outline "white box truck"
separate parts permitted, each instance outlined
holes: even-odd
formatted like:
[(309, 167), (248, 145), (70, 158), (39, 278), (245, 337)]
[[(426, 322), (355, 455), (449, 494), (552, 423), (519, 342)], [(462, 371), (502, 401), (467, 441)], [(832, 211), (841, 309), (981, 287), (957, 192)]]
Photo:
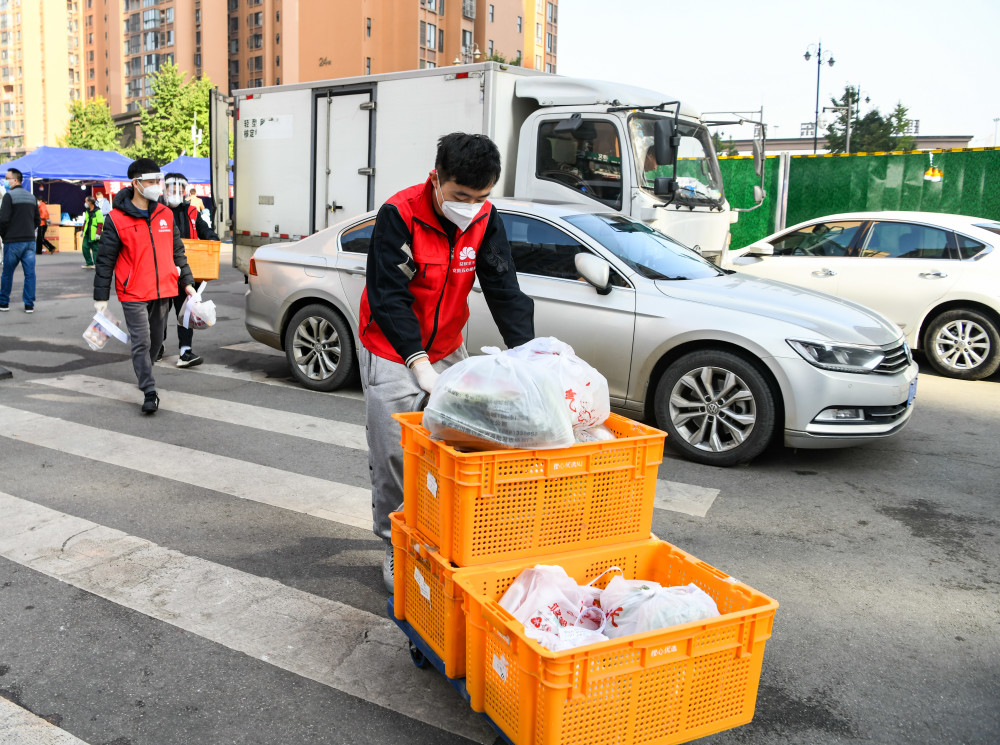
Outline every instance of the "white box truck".
[(661, 93), (606, 81), (570, 78), (492, 62), (447, 67), (242, 90), (234, 92), (234, 167), (233, 264), (246, 274), (250, 257), (258, 245), (301, 238), (342, 220), (375, 209), (396, 191), (425, 180), (434, 163), (438, 137), (453, 131), (486, 134), (498, 144), (504, 168), (495, 195), (604, 205), (644, 221), (713, 259), (726, 249), (734, 213), (725, 198), (711, 136), (698, 111)]

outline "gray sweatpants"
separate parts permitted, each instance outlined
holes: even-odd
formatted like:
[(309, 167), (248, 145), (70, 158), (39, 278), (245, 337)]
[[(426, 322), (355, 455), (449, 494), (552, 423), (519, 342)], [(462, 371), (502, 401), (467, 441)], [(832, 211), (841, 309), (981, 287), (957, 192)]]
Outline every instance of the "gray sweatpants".
[[(391, 414), (416, 411), (424, 395), (411, 371), (403, 364), (374, 355), (364, 347), (360, 345), (359, 354), (361, 377), (367, 408), (366, 432), (369, 449), (369, 464), (372, 488), (373, 532), (387, 542), (391, 540), (390, 513), (401, 509), (403, 502), (403, 452), (401, 446), (401, 427)], [(463, 346), (445, 358), (433, 364), (434, 369), (440, 373), (469, 355)]]
[(145, 393), (155, 390), (155, 381), (152, 373), (154, 361), (162, 346), (167, 321), (173, 298), (147, 301), (127, 301), (122, 303), (126, 326), (131, 339), (131, 358), (140, 389)]

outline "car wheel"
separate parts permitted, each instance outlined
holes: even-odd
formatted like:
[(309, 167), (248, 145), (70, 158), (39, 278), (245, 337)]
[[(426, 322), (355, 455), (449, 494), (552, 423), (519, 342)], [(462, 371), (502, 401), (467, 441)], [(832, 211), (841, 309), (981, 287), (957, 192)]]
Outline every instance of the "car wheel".
[(966, 380), (976, 380), (991, 376), (1000, 366), (1000, 334), (995, 323), (986, 315), (970, 309), (959, 309), (945, 312), (939, 315), (930, 323), (924, 336), (923, 349), (932, 367), (941, 375)]
[(767, 447), (775, 430), (776, 406), (774, 395), (765, 377), (754, 365), (742, 357), (722, 350), (703, 350), (686, 354), (671, 364), (662, 375), (655, 394), (655, 413), (658, 425), (668, 433), (667, 443), (689, 460), (709, 465), (730, 466), (750, 461)]
[(354, 339), (349, 326), (336, 311), (325, 305), (315, 304), (304, 307), (293, 316), (286, 330), (284, 345), (286, 356), (293, 375), (301, 385), (311, 390), (328, 392), (342, 387), (357, 375)]

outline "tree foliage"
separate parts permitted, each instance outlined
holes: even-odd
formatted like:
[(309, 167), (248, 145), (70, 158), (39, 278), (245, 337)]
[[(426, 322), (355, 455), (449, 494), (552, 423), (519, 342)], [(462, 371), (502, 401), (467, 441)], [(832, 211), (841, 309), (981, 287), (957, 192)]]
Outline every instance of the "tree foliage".
[(869, 111), (864, 116), (860, 116), (858, 104), (858, 92), (851, 86), (847, 86), (840, 99), (831, 99), (831, 106), (849, 107), (849, 110), (841, 110), (830, 124), (826, 138), (830, 153), (846, 153), (846, 127), (849, 115), (851, 123), (850, 152), (884, 152), (900, 150), (912, 150), (915, 146), (915, 139), (904, 134), (907, 124), (908, 109), (900, 102), (889, 115), (882, 115), (877, 107)]
[(93, 150), (108, 150), (115, 151), (120, 149), (118, 137), (120, 133), (112, 118), (109, 106), (104, 98), (98, 97), (85, 103), (80, 98), (69, 103), (70, 117), (65, 136), (58, 140), (60, 146)]
[(513, 66), (523, 66), (523, 61), (520, 54), (515, 58), (508, 59), (501, 53), (495, 50), (493, 53), (486, 57), (484, 61), (490, 61)]
[(150, 102), (148, 108), (142, 110), (140, 116), (142, 139), (127, 152), (132, 157), (148, 157), (163, 165), (184, 153), (193, 154), (192, 126), (197, 119), (197, 127), (205, 133), (199, 154), (207, 154), (207, 143), (209, 92), (212, 85), (207, 75), (197, 80), (185, 80), (186, 76), (172, 63), (166, 63), (152, 77)]
[(738, 156), (739, 152), (735, 144), (732, 136), (729, 137), (728, 142), (724, 143), (719, 133), (715, 132), (712, 136), (714, 146), (717, 156), (722, 157)]

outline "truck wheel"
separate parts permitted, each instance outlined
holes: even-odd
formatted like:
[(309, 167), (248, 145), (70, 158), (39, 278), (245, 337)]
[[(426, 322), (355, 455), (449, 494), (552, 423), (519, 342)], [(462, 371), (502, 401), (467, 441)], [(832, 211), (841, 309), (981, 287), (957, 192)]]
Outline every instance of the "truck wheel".
[(702, 350), (686, 354), (671, 364), (662, 376), (655, 394), (655, 414), (658, 425), (668, 433), (667, 444), (688, 459), (702, 464), (726, 467), (750, 461), (766, 448), (775, 431), (776, 407), (774, 395), (762, 373), (752, 364), (738, 355), (723, 350)]
[(958, 309), (940, 313), (928, 326), (923, 339), (923, 349), (931, 366), (939, 373), (948, 377), (967, 380), (978, 380), (992, 375), (1000, 366), (1000, 334), (995, 323), (986, 315), (970, 309)]
[(326, 305), (314, 304), (300, 309), (292, 318), (286, 330), (284, 344), (286, 356), (293, 376), (303, 387), (316, 391), (329, 392), (342, 387), (358, 375), (353, 335), (348, 325), (336, 311)]

